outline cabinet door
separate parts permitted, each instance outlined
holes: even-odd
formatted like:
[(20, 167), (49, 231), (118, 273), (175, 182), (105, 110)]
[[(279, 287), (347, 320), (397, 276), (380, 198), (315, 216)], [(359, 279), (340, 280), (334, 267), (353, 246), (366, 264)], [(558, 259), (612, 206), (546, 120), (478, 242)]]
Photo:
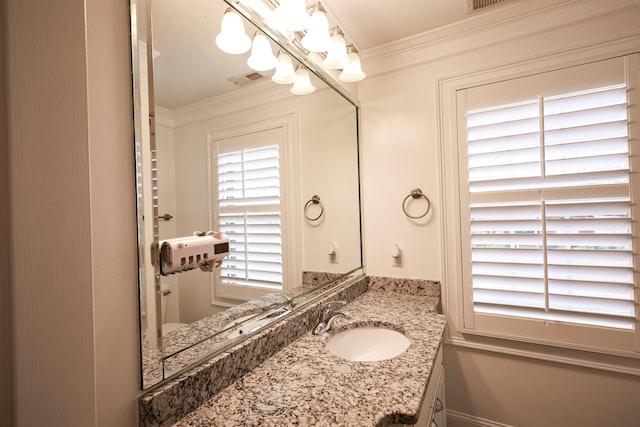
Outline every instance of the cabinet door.
[(446, 413), (445, 390), (444, 369), (442, 365), (438, 379), (438, 383), (435, 396), (433, 401), (431, 417), (429, 427), (446, 427)]
[(421, 410), (417, 422), (413, 427), (441, 427), (446, 426), (446, 419), (444, 407), (444, 373), (442, 349), (443, 346), (441, 345), (436, 356), (433, 367), (433, 372), (427, 388)]

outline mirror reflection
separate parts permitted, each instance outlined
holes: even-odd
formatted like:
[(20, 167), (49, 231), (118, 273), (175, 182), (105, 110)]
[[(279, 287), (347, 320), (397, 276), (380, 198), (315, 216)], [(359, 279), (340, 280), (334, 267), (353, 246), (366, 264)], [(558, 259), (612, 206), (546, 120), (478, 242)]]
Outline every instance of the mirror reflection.
[[(149, 0), (132, 2), (134, 17), (134, 59), (136, 98), (136, 147), (138, 155), (138, 221), (140, 248), (140, 295), (143, 359), (143, 388), (149, 387), (209, 354), (234, 344), (244, 335), (282, 317), (326, 288), (362, 267), (361, 250), (357, 118), (357, 108), (322, 79), (299, 64), (296, 59), (247, 20), (238, 16), (253, 47), (242, 54), (234, 53), (218, 37), (228, 4), (221, 0)], [(224, 232), (230, 239), (230, 253), (219, 267), (210, 272), (196, 270), (161, 276), (149, 248), (165, 240), (211, 230)], [(138, 24), (146, 9), (151, 19), (151, 32)], [(295, 75), (288, 80), (282, 64), (291, 65)], [(154, 119), (146, 129), (146, 113)], [(257, 50), (261, 45), (263, 56), (260, 60)], [(145, 94), (145, 81), (151, 89)]]

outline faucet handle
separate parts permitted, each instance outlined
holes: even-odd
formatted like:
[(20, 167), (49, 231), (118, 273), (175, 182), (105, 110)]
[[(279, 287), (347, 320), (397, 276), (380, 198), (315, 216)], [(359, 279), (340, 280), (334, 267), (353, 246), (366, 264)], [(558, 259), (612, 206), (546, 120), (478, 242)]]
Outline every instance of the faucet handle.
[(336, 300), (332, 301), (329, 301), (322, 304), (320, 308), (320, 320), (323, 321), (326, 319), (326, 313), (328, 309), (328, 307), (334, 304), (338, 304), (342, 306), (346, 304), (346, 301), (342, 300)]

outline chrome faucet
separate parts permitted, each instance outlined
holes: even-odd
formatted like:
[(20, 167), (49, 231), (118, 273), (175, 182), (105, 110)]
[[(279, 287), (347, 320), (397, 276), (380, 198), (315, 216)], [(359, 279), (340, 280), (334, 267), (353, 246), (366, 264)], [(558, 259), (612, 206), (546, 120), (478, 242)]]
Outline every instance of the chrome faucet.
[(321, 305), (319, 321), (313, 331), (313, 335), (320, 335), (330, 330), (333, 319), (338, 316), (343, 316), (350, 320), (351, 316), (347, 313), (342, 311), (335, 311), (330, 309), (330, 305), (338, 304), (341, 306), (346, 304), (346, 301), (330, 301)]

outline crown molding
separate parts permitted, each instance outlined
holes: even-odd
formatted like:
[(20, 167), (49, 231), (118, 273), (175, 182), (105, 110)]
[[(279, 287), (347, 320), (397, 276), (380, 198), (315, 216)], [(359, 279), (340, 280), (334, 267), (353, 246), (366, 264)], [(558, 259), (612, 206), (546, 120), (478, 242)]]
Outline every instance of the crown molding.
[[(369, 77), (395, 71), (416, 65), (435, 61), (483, 48), (489, 45), (495, 46), (545, 33), (574, 24), (583, 24), (603, 19), (639, 15), (637, 0), (624, 0), (608, 3), (604, 8), (602, 2), (594, 0), (542, 0), (534, 2), (516, 0), (456, 23), (419, 34), (361, 52), (361, 59)], [(635, 27), (631, 32), (638, 33)]]

